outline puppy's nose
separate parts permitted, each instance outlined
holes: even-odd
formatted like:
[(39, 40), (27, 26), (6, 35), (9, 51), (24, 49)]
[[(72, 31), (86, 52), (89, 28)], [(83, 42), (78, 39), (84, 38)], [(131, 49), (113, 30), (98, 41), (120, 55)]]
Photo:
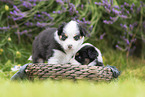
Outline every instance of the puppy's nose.
[(72, 47), (72, 45), (68, 45), (68, 48), (71, 49)]

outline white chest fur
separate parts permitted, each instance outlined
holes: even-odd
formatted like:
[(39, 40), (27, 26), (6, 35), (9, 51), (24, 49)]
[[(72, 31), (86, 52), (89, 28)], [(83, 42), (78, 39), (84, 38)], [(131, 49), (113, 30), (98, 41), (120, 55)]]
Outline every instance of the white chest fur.
[(61, 51), (57, 50), (54, 49), (53, 52), (54, 50), (53, 56), (48, 59), (48, 64), (64, 64), (69, 63), (70, 60), (74, 54), (74, 52), (70, 51), (66, 52), (66, 54)]

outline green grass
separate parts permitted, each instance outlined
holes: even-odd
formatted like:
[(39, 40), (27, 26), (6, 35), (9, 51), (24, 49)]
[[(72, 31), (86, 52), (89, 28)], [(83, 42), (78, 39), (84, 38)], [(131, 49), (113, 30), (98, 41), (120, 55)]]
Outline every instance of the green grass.
[(19, 82), (12, 82), (8, 80), (5, 80), (1, 79), (0, 82), (0, 97), (145, 97), (145, 91), (144, 93), (145, 87), (144, 81), (139, 80), (134, 78), (130, 78), (123, 80), (122, 79), (122, 78), (117, 81), (108, 83), (101, 82), (103, 83), (99, 83), (84, 81), (74, 82), (66, 80), (60, 81), (54, 81), (50, 80), (42, 81), (31, 82), (27, 81)]

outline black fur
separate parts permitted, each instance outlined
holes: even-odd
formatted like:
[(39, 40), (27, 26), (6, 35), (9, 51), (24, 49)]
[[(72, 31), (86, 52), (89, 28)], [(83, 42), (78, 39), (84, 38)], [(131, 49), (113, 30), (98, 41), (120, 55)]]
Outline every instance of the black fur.
[(43, 63), (44, 62), (51, 57), (53, 53), (53, 49), (57, 49), (63, 52), (64, 52), (64, 51), (60, 44), (58, 44), (56, 40), (54, 38), (54, 32), (58, 29), (54, 28), (49, 28), (43, 31), (37, 36), (33, 42), (33, 46), (32, 51), (33, 49), (32, 55), (33, 63), (37, 63), (40, 61), (38, 61), (40, 58), (43, 59)]
[(78, 25), (80, 32), (81, 36), (85, 36), (89, 33), (88, 32), (86, 29), (85, 25), (81, 24), (78, 24)]
[(76, 60), (83, 65), (86, 65), (94, 61), (96, 62), (96, 65), (94, 66), (104, 66), (103, 63), (98, 61), (97, 56), (98, 58), (98, 53), (95, 48), (95, 47), (88, 45), (87, 45), (83, 47), (76, 53), (75, 57), (75, 61)]
[(98, 62), (98, 60), (96, 60), (96, 66), (103, 66), (105, 65), (101, 62)]
[(64, 26), (67, 24), (65, 22), (61, 24), (58, 29), (58, 35), (60, 36), (62, 34)]
[(98, 55), (98, 53), (95, 49), (95, 48), (90, 46), (88, 49), (88, 55), (90, 59), (94, 60)]
[(79, 62), (84, 65), (85, 63), (86, 65), (85, 59), (89, 59), (89, 63), (90, 63), (96, 59), (98, 55), (98, 53), (95, 49), (94, 47), (87, 45), (85, 46), (78, 51), (75, 57), (75, 59)]

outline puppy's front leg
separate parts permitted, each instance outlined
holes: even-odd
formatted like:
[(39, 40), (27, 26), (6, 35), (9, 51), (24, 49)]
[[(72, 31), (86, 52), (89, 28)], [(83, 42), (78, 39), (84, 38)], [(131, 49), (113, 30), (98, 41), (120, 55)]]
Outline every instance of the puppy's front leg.
[(48, 64), (63, 64), (64, 57), (65, 57), (64, 53), (58, 50), (54, 49), (53, 51), (53, 55), (52, 53), (51, 57), (48, 58)]
[(53, 57), (49, 59), (48, 60), (48, 64), (55, 64), (53, 65), (58, 64), (59, 64), (59, 60)]

